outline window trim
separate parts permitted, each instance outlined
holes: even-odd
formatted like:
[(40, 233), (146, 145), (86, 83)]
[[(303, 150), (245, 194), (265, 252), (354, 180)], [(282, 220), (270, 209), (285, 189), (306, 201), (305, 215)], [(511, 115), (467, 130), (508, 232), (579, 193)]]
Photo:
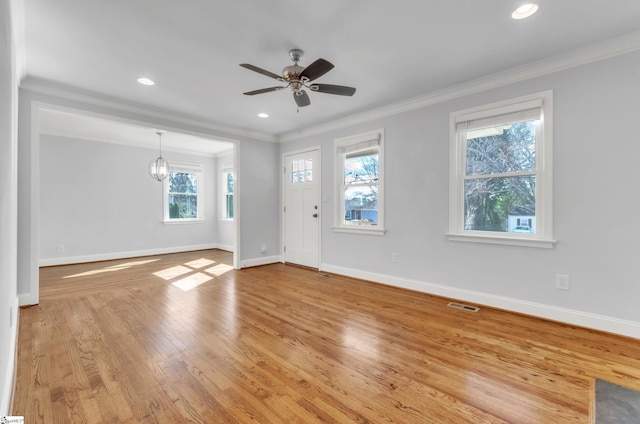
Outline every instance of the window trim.
[[(553, 138), (553, 92), (550, 90), (533, 94), (450, 113), (450, 154), (449, 187), (449, 229), (447, 236), (452, 241), (546, 248), (552, 248), (555, 243), (553, 236), (553, 170), (552, 166)], [(513, 114), (533, 108), (539, 106), (541, 117), (539, 126), (536, 130), (536, 233), (532, 235), (471, 230), (464, 230), (464, 195), (466, 141), (457, 128), (457, 124), (467, 121), (487, 119), (501, 115)]]
[(204, 195), (205, 191), (204, 186), (204, 172), (202, 164), (198, 164), (174, 162), (170, 162), (170, 166), (169, 173), (178, 172), (192, 173), (198, 175), (197, 182), (197, 218), (169, 218), (169, 202), (168, 198), (169, 182), (169, 176), (163, 180), (163, 223), (171, 225), (180, 224), (201, 223), (205, 222)]
[(234, 191), (231, 193), (233, 197), (233, 201), (234, 207), (235, 205), (235, 192), (236, 176), (233, 167), (229, 166), (222, 166), (221, 169), (221, 194), (220, 198), (221, 206), (221, 215), (220, 221), (227, 223), (233, 223), (235, 220), (235, 207), (234, 208), (234, 218), (228, 218), (227, 197), (229, 194), (227, 191), (227, 174), (233, 174)]
[[(334, 139), (334, 154), (335, 166), (334, 165), (335, 190), (334, 224), (332, 228), (334, 232), (341, 233), (345, 233), (379, 235), (384, 235), (386, 232), (384, 216), (384, 129), (380, 129), (341, 138)], [(346, 225), (343, 220), (345, 212), (344, 209), (344, 194), (342, 182), (344, 178), (344, 163), (347, 153), (353, 153), (353, 151), (344, 151), (346, 147), (362, 144), (362, 150), (372, 147), (369, 142), (376, 142), (378, 150), (378, 225), (374, 226), (364, 226)]]

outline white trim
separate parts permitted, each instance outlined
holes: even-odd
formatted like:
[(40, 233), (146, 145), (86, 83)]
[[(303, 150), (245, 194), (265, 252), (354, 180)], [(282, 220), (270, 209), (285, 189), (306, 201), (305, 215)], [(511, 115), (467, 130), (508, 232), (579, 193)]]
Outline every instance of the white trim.
[(275, 255), (273, 256), (263, 257), (250, 259), (239, 261), (239, 268), (244, 268), (253, 267), (271, 264), (283, 262), (283, 259), (281, 255)]
[[(282, 153), (281, 162), (281, 169), (283, 169), (283, 174), (286, 174), (287, 157), (304, 153), (317, 151), (318, 155), (318, 166), (314, 165), (316, 174), (313, 178), (317, 178), (318, 183), (317, 187), (318, 191), (316, 200), (318, 207), (318, 211), (320, 218), (318, 225), (318, 266), (322, 261), (322, 221), (324, 214), (324, 209), (322, 203), (322, 145), (316, 145), (305, 148)], [(286, 255), (284, 251), (284, 247), (286, 242), (286, 217), (284, 211), (286, 203), (286, 192), (287, 182), (285, 178), (281, 178), (281, 197), (280, 214), (281, 236), (280, 250), (281, 262), (285, 261)]]
[(348, 226), (333, 226), (332, 229), (335, 233), (341, 233), (364, 234), (382, 236), (388, 231), (383, 228), (379, 228), (372, 226), (358, 226), (354, 225)]
[(205, 195), (206, 189), (205, 184), (204, 165), (200, 163), (169, 162), (169, 174), (174, 173), (182, 173), (195, 174), (197, 177), (196, 191), (197, 209), (197, 218), (170, 218), (169, 191), (169, 176), (162, 181), (163, 187), (163, 224), (179, 224), (202, 223), (206, 222), (205, 215)]
[(30, 235), (29, 244), (29, 271), (27, 275), (30, 290), (26, 293), (22, 293), (19, 297), (20, 306), (29, 305), (34, 305), (39, 303), (39, 271), (38, 260), (39, 256), (40, 198), (40, 118), (39, 111), (43, 103), (37, 102), (32, 102), (30, 109), (31, 116), (30, 127), (30, 206), (29, 229)]
[(448, 239), (452, 241), (468, 242), (475, 243), (493, 244), (508, 245), (526, 247), (553, 248), (557, 240), (545, 240), (512, 236), (512, 233), (504, 233), (504, 235), (497, 236), (485, 233), (479, 234), (469, 234), (447, 233)]
[[(334, 190), (335, 202), (334, 206), (332, 228), (334, 232), (360, 234), (383, 235), (386, 233), (385, 221), (385, 192), (384, 188), (385, 184), (385, 171), (384, 167), (385, 157), (385, 132), (384, 128), (373, 130), (353, 135), (334, 139), (333, 147), (334, 165)], [(378, 151), (378, 203), (377, 207), (378, 225), (374, 226), (362, 226), (345, 224), (344, 195), (344, 170), (345, 160), (350, 150), (350, 146), (359, 150), (360, 148), (367, 149), (372, 147), (376, 147)]]
[(233, 245), (228, 245), (217, 243), (215, 248), (221, 250), (227, 251), (228, 252), (235, 253), (235, 249)]
[[(220, 248), (217, 243), (206, 244), (185, 246), (178, 246), (150, 249), (131, 251), (111, 252), (89, 255), (42, 259), (39, 262), (39, 266), (52, 266), (113, 260), (157, 255), (173, 253), (185, 252), (203, 250)], [(233, 249), (225, 248), (221, 250), (228, 250), (233, 251)]]
[(369, 122), (474, 94), (553, 73), (640, 50), (640, 30), (633, 33), (599, 43), (564, 54), (558, 55), (510, 69), (411, 99), (350, 116), (321, 125), (313, 126), (281, 134), (279, 138), (279, 142), (287, 142), (325, 133), (352, 126)]
[[(449, 230), (447, 234), (450, 241), (513, 245), (517, 246), (551, 248), (554, 246), (553, 231), (553, 163), (552, 159), (553, 145), (553, 90), (549, 90), (537, 93), (474, 107), (450, 113), (449, 186)], [(529, 235), (496, 232), (472, 231), (464, 229), (464, 181), (469, 178), (474, 178), (478, 176), (467, 176), (465, 168), (466, 130), (462, 123), (468, 120), (479, 120), (485, 123), (490, 122), (495, 126), (503, 122), (494, 118), (512, 115), (540, 107), (540, 119), (536, 127), (536, 168), (534, 172), (512, 172), (500, 174), (492, 174), (493, 177), (534, 174), (536, 178), (536, 234)]]
[(72, 87), (59, 88), (48, 85), (44, 82), (33, 78), (28, 77), (20, 83), (20, 88), (35, 93), (53, 96), (63, 99), (76, 101), (92, 105), (99, 106), (141, 115), (145, 117), (170, 121), (190, 126), (195, 126), (210, 130), (263, 141), (277, 142), (279, 140), (275, 136), (255, 131), (246, 130), (218, 125), (194, 119), (178, 116), (174, 113), (168, 112), (151, 111), (142, 107), (138, 107), (126, 103), (122, 100), (117, 100), (102, 98), (98, 98), (99, 94), (95, 93), (87, 94), (81, 94), (73, 91)]
[(0, 416), (8, 415), (10, 410), (15, 378), (17, 351), (17, 342), (19, 322), (19, 300), (16, 296), (12, 306), (13, 310), (11, 318), (10, 317), (12, 325), (10, 331), (8, 357), (5, 366), (6, 373), (2, 388), (3, 390), (0, 400)]
[(436, 295), (461, 301), (465, 303), (473, 303), (506, 310), (564, 323), (617, 334), (640, 339), (640, 322), (632, 321), (539, 303), (485, 293), (415, 280), (400, 278), (392, 276), (327, 264), (321, 264), (321, 271), (337, 274), (401, 288)]

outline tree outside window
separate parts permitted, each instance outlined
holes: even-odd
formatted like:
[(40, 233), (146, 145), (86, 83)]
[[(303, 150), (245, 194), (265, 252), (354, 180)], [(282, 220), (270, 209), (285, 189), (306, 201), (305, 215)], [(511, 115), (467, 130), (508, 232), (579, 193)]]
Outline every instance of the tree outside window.
[(384, 227), (383, 162), (384, 130), (375, 131), (334, 140), (336, 167), (336, 203), (334, 223), (334, 231), (383, 235), (386, 231)]
[[(512, 229), (509, 225), (509, 216), (515, 213), (517, 208), (528, 208), (535, 211), (536, 197), (536, 159), (535, 148), (536, 121), (527, 121), (503, 126), (467, 131), (466, 150), (466, 174), (464, 186), (464, 230), (473, 230), (507, 232)], [(530, 233), (535, 231), (532, 225)]]
[(204, 218), (202, 192), (202, 170), (200, 165), (176, 164), (172, 163), (168, 177), (164, 183), (164, 187), (166, 195), (165, 200), (165, 221), (170, 222), (202, 220)]
[(552, 92), (549, 91), (451, 113), (450, 172), (450, 213), (449, 240), (551, 248), (555, 242), (552, 237), (553, 200), (552, 165)]

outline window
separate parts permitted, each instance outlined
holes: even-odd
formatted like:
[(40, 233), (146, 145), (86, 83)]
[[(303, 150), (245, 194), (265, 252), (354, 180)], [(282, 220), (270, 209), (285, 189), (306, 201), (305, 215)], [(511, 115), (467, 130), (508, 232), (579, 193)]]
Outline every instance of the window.
[(372, 132), (335, 140), (336, 168), (336, 206), (334, 230), (346, 232), (357, 232), (373, 234), (384, 234), (383, 191), (383, 130)]
[(451, 114), (450, 182), (450, 221), (449, 238), (453, 240), (544, 247), (553, 247), (552, 229), (552, 96), (550, 91)]
[(234, 174), (232, 170), (228, 169), (223, 170), (223, 176), (222, 180), (223, 184), (223, 219), (230, 221), (234, 219)]
[(165, 202), (165, 222), (180, 222), (199, 221), (204, 219), (203, 202), (203, 185), (202, 168), (198, 165), (180, 164), (170, 163), (171, 168), (168, 177), (164, 181), (164, 186), (166, 195)]

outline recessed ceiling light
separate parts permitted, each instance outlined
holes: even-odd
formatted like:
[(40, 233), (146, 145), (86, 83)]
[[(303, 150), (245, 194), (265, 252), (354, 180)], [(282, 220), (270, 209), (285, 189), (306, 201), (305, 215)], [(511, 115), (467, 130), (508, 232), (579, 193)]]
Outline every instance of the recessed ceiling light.
[(139, 84), (150, 86), (156, 84), (151, 79), (143, 77), (137, 79), (137, 82), (141, 83)]
[(534, 3), (529, 3), (521, 6), (516, 9), (512, 14), (512, 19), (523, 19), (531, 16), (536, 13), (538, 9), (538, 5)]
[(267, 118), (270, 116), (266, 113), (260, 113), (259, 112), (258, 117), (263, 118)]

